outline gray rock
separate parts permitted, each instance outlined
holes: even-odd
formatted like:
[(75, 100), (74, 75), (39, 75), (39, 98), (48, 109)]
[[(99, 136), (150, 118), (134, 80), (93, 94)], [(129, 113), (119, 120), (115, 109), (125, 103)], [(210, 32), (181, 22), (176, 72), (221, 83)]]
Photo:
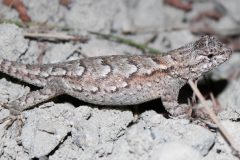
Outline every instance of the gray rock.
[[(204, 159), (206, 160), (210, 160), (214, 159), (219, 160), (238, 160), (239, 158), (239, 157), (232, 155), (233, 151), (232, 149), (220, 133), (218, 133), (217, 136), (215, 145), (213, 147), (209, 153)], [(233, 140), (236, 144), (240, 144), (240, 139), (239, 132), (240, 126), (238, 122), (233, 122), (229, 120), (223, 120), (221, 122), (226, 130), (230, 135), (233, 139)]]
[[(78, 112), (75, 112), (75, 120), (72, 131), (73, 141), (76, 145), (83, 149), (86, 152), (93, 153), (97, 154), (94, 156), (99, 157), (105, 156), (112, 153), (113, 144), (118, 138), (124, 134), (126, 129), (129, 124), (133, 119), (132, 113), (128, 111), (115, 110), (109, 109), (90, 109), (90, 114), (88, 109), (85, 108), (84, 110), (86, 114)], [(83, 115), (88, 115), (84, 119)]]
[(146, 31), (152, 31), (168, 29), (174, 26), (178, 26), (182, 24), (182, 20), (183, 18), (184, 12), (180, 10), (175, 10), (174, 8), (164, 5), (162, 0), (151, 0), (147, 1), (141, 0), (133, 1), (122, 1), (124, 2), (126, 7), (127, 7), (127, 16), (130, 22), (135, 29), (143, 32)]
[(92, 155), (93, 154), (88, 154), (80, 148), (77, 145), (73, 144), (71, 137), (68, 137), (59, 148), (53, 155), (49, 156), (49, 160), (54, 160), (58, 159), (71, 160), (75, 159), (76, 160), (90, 160)]
[(233, 53), (231, 57), (230, 56), (229, 60), (224, 63), (217, 68), (213, 70), (213, 75), (210, 77), (213, 78), (215, 80), (230, 79), (234, 79), (238, 78), (239, 74), (240, 74), (239, 71), (240, 66), (239, 62), (240, 60), (240, 56), (239, 52), (234, 52), (236, 53)]
[[(222, 123), (222, 124), (227, 131), (231, 136), (233, 139), (233, 140), (236, 144), (240, 144), (240, 138), (239, 133), (240, 127), (239, 123), (230, 121), (231, 120), (225, 120), (220, 122)], [(230, 153), (231, 153), (232, 149), (230, 147), (227, 143), (225, 139), (222, 137), (220, 133), (219, 133), (217, 137), (217, 139), (222, 146), (225, 147), (225, 150)]]
[(233, 119), (237, 120), (239, 118), (240, 110), (239, 106), (240, 102), (239, 97), (240, 84), (240, 80), (239, 78), (231, 81), (230, 81), (227, 87), (224, 92), (223, 92), (219, 95), (218, 99), (221, 105), (222, 111), (218, 114), (221, 119)]
[(29, 0), (24, 0), (24, 5), (28, 6), (27, 7), (27, 11), (30, 16), (32, 21), (40, 23), (49, 23), (53, 24), (57, 27), (59, 27), (59, 21), (63, 18), (64, 8), (59, 5), (59, 1), (57, 0), (52, 0), (50, 5), (49, 2), (50, 1), (44, 0), (40, 1), (37, 3), (33, 1)]
[(239, 23), (240, 23), (240, 16), (239, 18), (240, 12), (239, 8), (240, 2), (237, 0), (232, 0), (227, 3), (225, 2), (227, 1), (221, 0), (217, 1), (219, 3), (223, 6), (224, 6), (227, 11), (227, 12), (233, 19)]
[[(158, 38), (156, 40), (153, 44), (151, 44), (152, 47), (160, 49), (160, 51), (165, 52), (169, 51), (170, 50), (178, 48), (187, 43), (194, 41), (196, 38), (189, 32), (191, 31), (183, 30), (181, 31), (174, 31), (167, 33), (160, 33), (158, 34)], [(184, 36), (184, 40), (183, 38)]]
[(101, 56), (114, 55), (118, 55), (126, 53), (135, 54), (141, 54), (141, 51), (138, 50), (132, 47), (126, 45), (120, 44), (113, 42), (105, 40), (93, 39), (86, 44), (82, 45), (81, 49), (82, 53), (88, 57)]
[(19, 18), (17, 11), (7, 6), (1, 4), (0, 7), (0, 11), (1, 19), (10, 20), (15, 21), (13, 20), (18, 20)]
[(4, 78), (2, 79), (0, 79), (0, 102), (3, 103), (7, 103), (8, 101), (12, 101), (19, 98), (24, 95), (28, 93), (30, 90), (30, 88), (29, 87), (25, 87), (18, 84), (16, 84), (9, 82)]
[(224, 37), (229, 36), (235, 36), (240, 34), (240, 31), (239, 24), (235, 21), (229, 17), (225, 16), (226, 17), (221, 18), (218, 23), (212, 23), (212, 27), (210, 28), (214, 28), (215, 32), (220, 36)]
[(86, 151), (87, 150), (94, 152), (95, 147), (98, 145), (99, 141), (99, 126), (95, 124), (95, 121), (91, 120), (91, 118), (88, 120), (82, 119), (77, 121), (74, 125), (71, 132), (72, 134), (73, 143), (80, 147), (81, 148)]
[[(178, 120), (171, 119), (165, 120), (163, 117), (157, 116), (159, 119), (159, 123), (160, 124), (156, 125), (156, 122), (154, 126), (150, 127), (151, 135), (157, 143), (161, 144), (167, 142), (174, 142), (176, 141), (190, 146), (200, 152), (203, 156), (206, 155), (214, 143), (215, 138), (215, 134), (212, 133), (206, 129), (197, 125), (190, 123), (186, 120), (182, 119)], [(154, 116), (150, 116), (148, 117), (152, 117)]]
[(0, 145), (0, 156), (1, 154), (0, 159), (3, 160), (24, 160), (29, 159), (29, 155), (27, 154), (22, 146), (18, 145), (15, 139), (11, 138), (4, 138), (6, 139), (2, 139)]
[(240, 101), (239, 100), (240, 80), (239, 76), (240, 74), (239, 69), (240, 65), (239, 63), (240, 59), (240, 55), (238, 53), (234, 53), (228, 61), (213, 71), (213, 73), (212, 78), (217, 81), (220, 80), (226, 79), (230, 79), (225, 87), (223, 92), (218, 95), (217, 100), (219, 101), (221, 108), (221, 112), (217, 115), (222, 119), (235, 119), (235, 120), (239, 118), (240, 109), (239, 106)]
[[(139, 122), (129, 128), (124, 136), (120, 137), (114, 144), (113, 153), (108, 157), (111, 159), (137, 159), (141, 160), (150, 159), (150, 158), (155, 159), (159, 156), (163, 158), (167, 154), (157, 155), (157, 153), (161, 153), (165, 152), (165, 145), (167, 149), (170, 145), (175, 147), (176, 154), (179, 154), (180, 158), (184, 158), (183, 153), (181, 157), (180, 154), (182, 153), (177, 150), (187, 151), (191, 152), (187, 155), (185, 155), (185, 159), (186, 158), (190, 159), (190, 156), (197, 155), (197, 159), (201, 159), (201, 155), (204, 156), (206, 155), (214, 143), (215, 135), (206, 129), (202, 127), (189, 123), (189, 121), (184, 119), (180, 120), (166, 119), (162, 116), (153, 111), (147, 111), (141, 115)], [(170, 158), (178, 157), (170, 153), (173, 150), (169, 150)]]
[(39, 109), (41, 108), (36, 108), (28, 112), (27, 111), (25, 115), (26, 117), (26, 121), (24, 126), (22, 130), (21, 138), (24, 148), (28, 150), (30, 157), (41, 157), (46, 155), (50, 153), (55, 147), (59, 145), (63, 139), (67, 136), (68, 132), (70, 132), (70, 124), (69, 126), (72, 116), (73, 118), (73, 112), (74, 108), (72, 105), (68, 104), (57, 104), (53, 106), (48, 106), (51, 108)]
[(81, 46), (77, 45), (75, 45), (68, 43), (64, 43), (66, 44), (59, 44), (53, 45), (50, 47), (48, 49), (43, 58), (43, 63), (45, 64), (61, 62), (66, 61), (66, 59), (72, 55), (74, 51), (78, 49)]
[(27, 50), (28, 44), (28, 40), (24, 39), (23, 34), (23, 30), (19, 28), (15, 25), (11, 24), (4, 24), (0, 25), (0, 53), (2, 58), (3, 58), (14, 60), (18, 60), (17, 59), (21, 54)]
[(169, 143), (164, 143), (164, 144), (160, 146), (154, 147), (154, 149), (151, 153), (151, 158), (150, 156), (149, 160), (194, 160), (201, 160), (203, 159), (199, 152), (195, 150), (191, 147), (185, 144), (184, 144), (177, 142), (171, 142)]
[(144, 124), (140, 123), (137, 123), (129, 128), (124, 136), (121, 137), (115, 142), (112, 154), (108, 157), (109, 159), (118, 160), (125, 159), (134, 160), (136, 159), (141, 160), (145, 160), (149, 158), (149, 154), (152, 149), (153, 145), (154, 147), (153, 139), (151, 135), (151, 132), (145, 128), (144, 129)]
[(65, 17), (66, 25), (72, 28), (78, 29), (86, 31), (90, 30), (93, 31), (109, 31), (111, 28), (111, 23), (113, 19), (114, 14), (116, 14), (117, 4), (118, 6), (118, 0), (113, 3), (110, 2), (112, 1), (106, 0), (99, 1), (93, 0), (82, 0), (80, 1), (75, 1), (72, 5), (70, 9), (66, 14)]
[(30, 41), (28, 45), (28, 47), (27, 52), (23, 52), (25, 53), (23, 54), (19, 58), (21, 62), (21, 63), (30, 64), (37, 64), (39, 63), (39, 59), (38, 59), (43, 53), (44, 52), (43, 49), (45, 45), (40, 43), (41, 42), (31, 41)]

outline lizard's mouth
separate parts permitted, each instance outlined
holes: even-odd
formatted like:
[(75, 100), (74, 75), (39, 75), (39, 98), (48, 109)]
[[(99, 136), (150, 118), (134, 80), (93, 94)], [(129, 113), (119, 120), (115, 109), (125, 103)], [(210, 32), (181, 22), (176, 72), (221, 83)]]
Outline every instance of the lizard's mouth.
[(226, 50), (228, 51), (222, 51), (222, 52), (217, 54), (217, 55), (210, 54), (204, 58), (205, 60), (204, 64), (203, 62), (202, 65), (202, 70), (203, 68), (206, 72), (207, 71), (211, 68), (213, 68), (225, 62), (231, 55), (231, 50)]

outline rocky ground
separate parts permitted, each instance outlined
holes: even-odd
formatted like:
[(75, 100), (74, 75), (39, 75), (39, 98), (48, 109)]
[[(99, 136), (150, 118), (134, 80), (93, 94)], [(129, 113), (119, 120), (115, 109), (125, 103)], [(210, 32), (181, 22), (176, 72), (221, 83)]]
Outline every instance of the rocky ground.
[[(240, 100), (239, 96), (240, 86), (239, 68), (240, 62), (238, 39), (240, 32), (240, 12), (239, 8), (240, 4), (239, 0), (223, 1), (225, 0), (213, 1), (202, 0), (192, 2), (184, 1), (185, 7), (176, 8), (168, 3), (164, 3), (163, 0), (123, 0), (119, 1), (105, 0), (73, 0), (64, 5), (57, 0), (43, 0), (39, 1), (23, 0), (23, 3), (32, 22), (27, 25), (20, 25), (19, 12), (0, 1), (0, 20), (5, 22), (0, 25), (0, 57), (7, 59), (24, 63), (46, 64), (86, 57), (119, 54), (146, 54), (145, 51), (132, 46), (104, 39), (88, 32), (91, 31), (108, 34), (113, 33), (118, 36), (130, 39), (136, 42), (145, 44), (162, 52), (177, 48), (187, 43), (198, 39), (201, 34), (213, 34), (229, 45), (234, 51), (231, 59), (208, 75), (209, 83), (205, 81), (201, 82), (205, 86), (206, 96), (213, 92), (222, 109), (218, 116), (226, 129), (237, 143), (240, 143), (239, 131), (240, 127), (238, 123), (240, 116)], [(0, 124), (0, 160), (15, 159), (19, 160), (32, 158), (39, 159), (77, 159), (81, 160), (94, 159), (110, 160), (114, 159), (163, 160), (186, 160), (190, 159), (201, 160), (234, 160), (239, 158), (233, 154), (231, 148), (216, 129), (210, 129), (186, 119), (167, 118), (161, 110), (161, 105), (158, 100), (144, 104), (138, 107), (140, 111), (136, 112), (134, 106), (117, 107), (109, 106), (103, 107), (85, 103), (71, 97), (63, 95), (29, 110), (23, 112), (23, 126), (21, 134), (19, 135), (17, 122), (5, 129), (6, 123)], [(36, 88), (7, 76), (1, 73), (0, 78), (0, 102), (4, 103), (18, 98)], [(78, 40), (64, 40), (41, 39), (37, 36), (29, 38), (29, 33), (41, 33), (43, 32), (52, 35), (57, 32), (58, 37), (62, 33), (89, 39), (84, 43)], [(7, 117), (10, 112), (5, 109), (0, 109), (0, 119)]]

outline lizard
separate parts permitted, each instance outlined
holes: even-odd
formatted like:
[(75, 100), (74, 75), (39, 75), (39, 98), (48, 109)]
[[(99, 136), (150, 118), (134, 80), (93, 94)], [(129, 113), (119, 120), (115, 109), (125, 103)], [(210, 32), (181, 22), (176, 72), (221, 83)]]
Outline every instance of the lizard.
[(192, 42), (181, 47), (170, 51), (165, 56), (155, 55), (119, 55), (92, 57), (52, 64), (22, 64), (17, 62), (4, 59), (0, 59), (0, 71), (6, 74), (33, 85), (42, 88), (38, 90), (30, 92), (16, 100), (3, 104), (3, 107), (17, 113), (21, 112), (59, 95), (63, 94), (67, 94), (81, 100), (92, 104), (117, 106), (122, 105), (133, 105), (140, 104), (144, 102), (160, 98), (167, 112), (174, 117), (181, 117), (189, 116), (190, 104), (178, 104), (178, 94), (182, 86), (186, 84), (189, 79), (197, 79), (206, 73), (228, 60), (232, 53), (231, 49), (227, 47), (214, 37), (206, 35), (201, 37), (198, 41)]

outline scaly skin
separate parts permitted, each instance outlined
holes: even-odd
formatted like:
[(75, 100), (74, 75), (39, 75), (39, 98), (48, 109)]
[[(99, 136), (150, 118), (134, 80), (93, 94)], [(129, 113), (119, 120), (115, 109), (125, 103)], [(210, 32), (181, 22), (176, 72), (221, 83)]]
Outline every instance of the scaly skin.
[(173, 116), (179, 116), (189, 114), (189, 107), (185, 104), (179, 105), (177, 100), (179, 91), (184, 84), (190, 79), (197, 79), (205, 73), (220, 65), (228, 59), (232, 53), (230, 49), (225, 46), (216, 39), (208, 36), (204, 36), (200, 40), (186, 45), (178, 49), (171, 51), (165, 56), (148, 56), (144, 55), (140, 56), (117, 56), (95, 57), (82, 59), (54, 64), (39, 65), (23, 64), (6, 60), (0, 60), (0, 71), (23, 81), (42, 88), (41, 90), (31, 92), (17, 100), (4, 105), (5, 108), (21, 111), (61, 94), (67, 94), (86, 102), (102, 105), (131, 105), (138, 104), (155, 99), (160, 97), (166, 110)]

